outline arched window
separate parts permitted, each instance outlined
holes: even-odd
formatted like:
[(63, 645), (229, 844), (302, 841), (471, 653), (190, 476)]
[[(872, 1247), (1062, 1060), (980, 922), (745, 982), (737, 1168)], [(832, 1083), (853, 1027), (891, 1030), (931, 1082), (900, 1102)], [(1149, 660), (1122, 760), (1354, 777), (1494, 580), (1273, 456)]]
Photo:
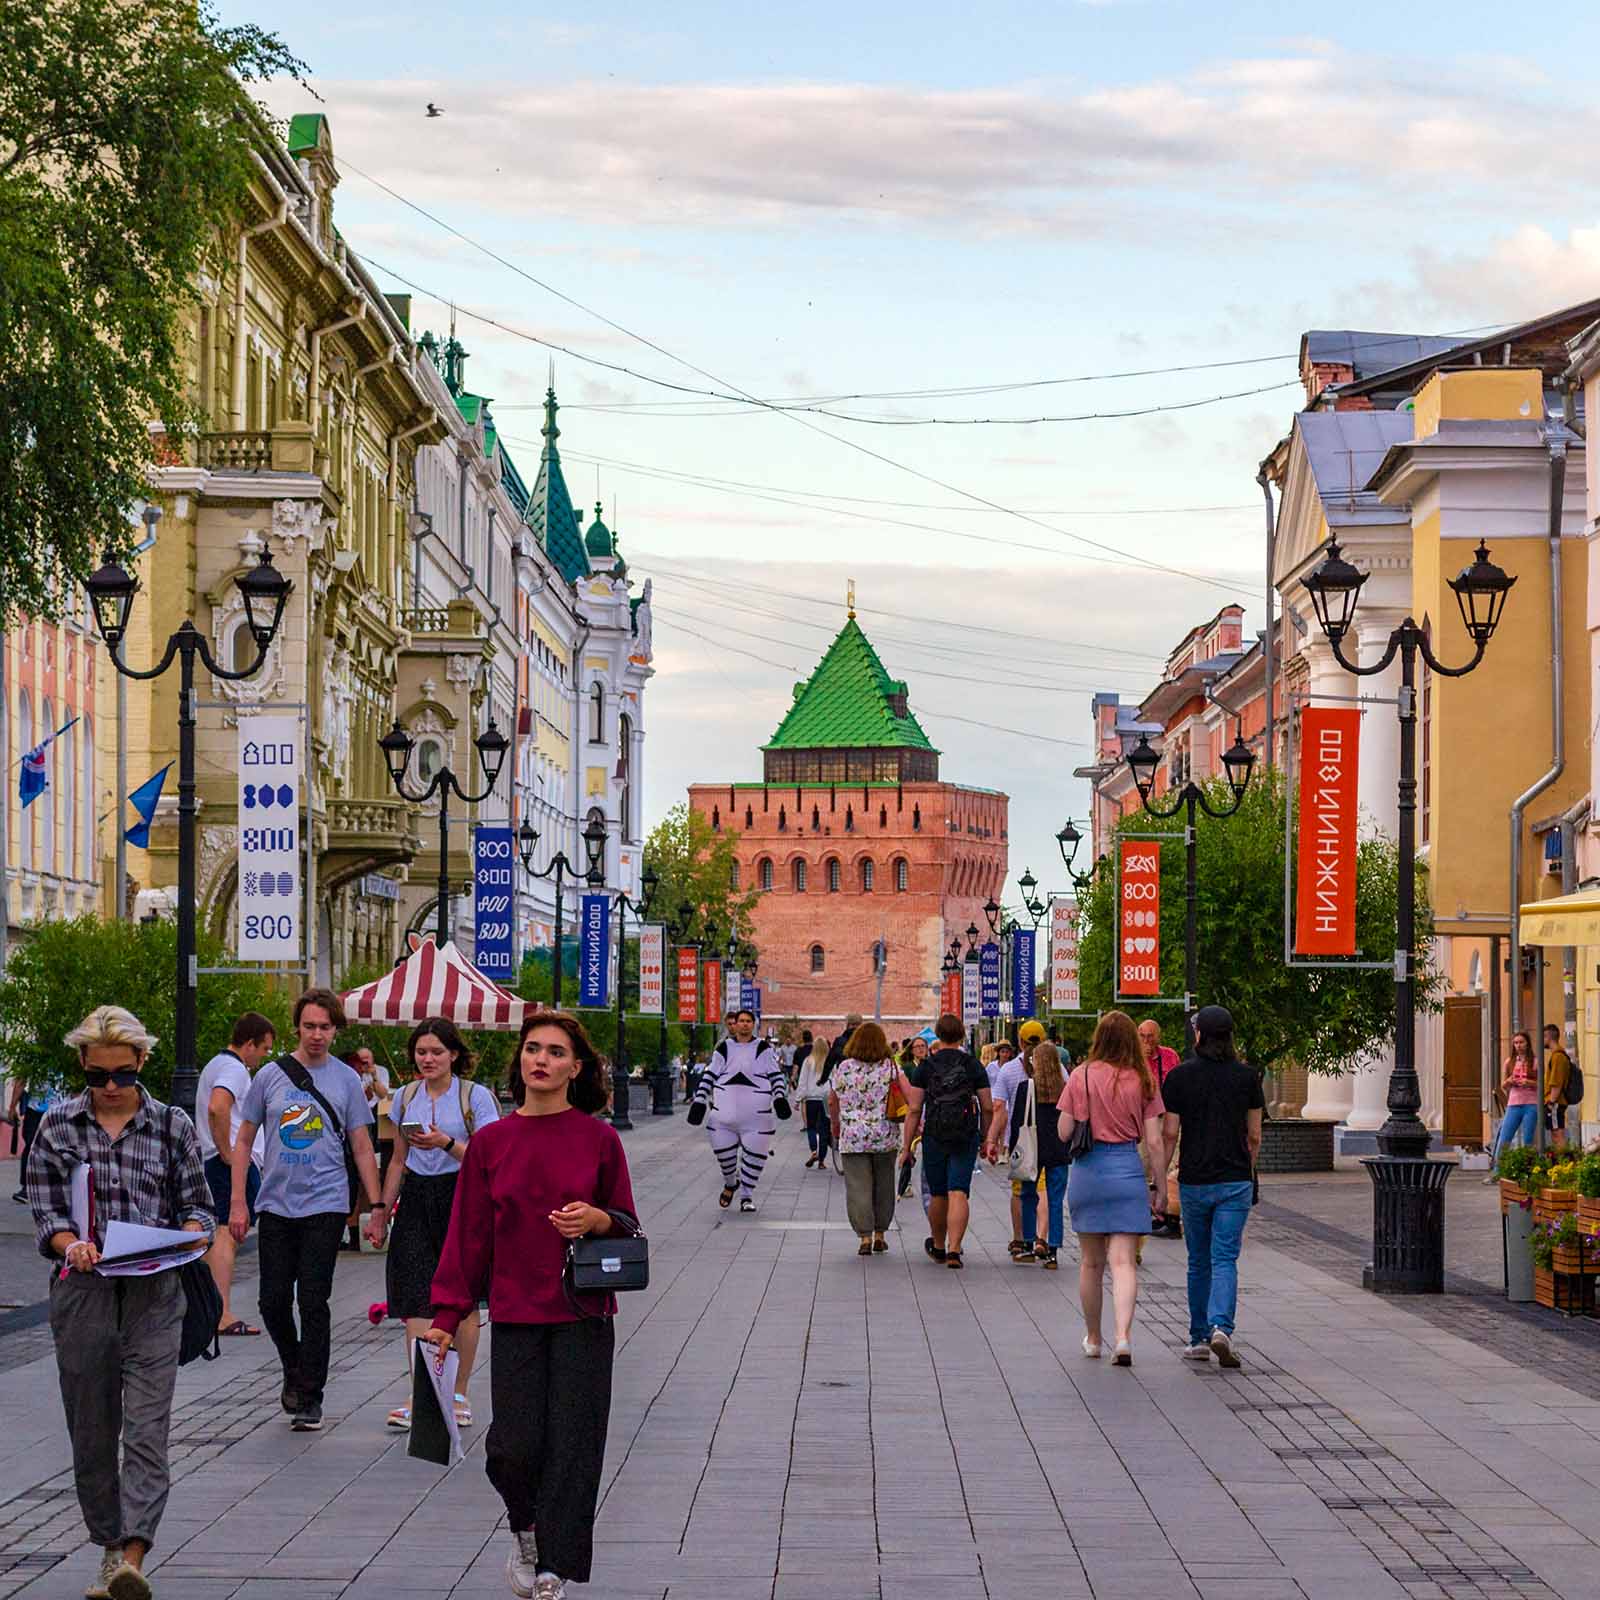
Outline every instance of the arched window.
[(731, 891), (737, 891), (740, 886), (740, 864), (736, 858), (729, 862), (729, 886)]
[(589, 742), (594, 743), (605, 743), (605, 688), (597, 680), (592, 686), (590, 694), (590, 719)]
[(711, 817), (711, 825), (713, 831), (720, 831), (721, 824), (719, 807), (714, 806)]
[(778, 831), (783, 832), (787, 831), (787, 826), (786, 807), (780, 806), (777, 825)]
[(845, 832), (854, 832), (854, 822), (853, 807), (847, 805), (847, 809), (845, 823)]
[(444, 746), (437, 736), (425, 736), (418, 740), (416, 752), (418, 780), (421, 787), (426, 788), (444, 764)]
[(886, 829), (887, 825), (887, 811), (886, 806), (880, 806), (879, 823), (880, 829)]
[(814, 805), (811, 816), (811, 827), (814, 832), (820, 830), (820, 811), (818, 807)]
[(774, 881), (773, 864), (770, 858), (763, 857), (758, 864), (758, 884), (761, 891), (772, 891)]
[(867, 858), (860, 863), (860, 885), (863, 893), (873, 893), (875, 884), (875, 867), (872, 858)]
[(826, 863), (827, 892), (832, 893), (839, 893), (842, 885), (842, 875), (839, 860), (831, 856)]
[(636, 837), (632, 804), (631, 763), (632, 729), (631, 719), (625, 714), (619, 718), (618, 762), (616, 770), (619, 781), (619, 798), (620, 836), (626, 840)]
[(895, 890), (900, 893), (907, 892), (909, 887), (909, 868), (908, 861), (903, 856), (895, 859), (894, 866)]
[(813, 944), (810, 949), (810, 969), (813, 974), (822, 974), (825, 969), (825, 954), (822, 944)]
[(795, 892), (804, 893), (807, 887), (807, 865), (805, 859), (795, 859), (792, 870), (792, 885)]
[(747, 831), (753, 827), (753, 808), (747, 805), (744, 826)]
[[(20, 850), (20, 863), (23, 869), (31, 870), (34, 863), (33, 841), (34, 823), (32, 808), (24, 809), (19, 807), (17, 812)], [(27, 690), (23, 689), (19, 696), (18, 723), (18, 749), (24, 755), (32, 749), (34, 738), (31, 699)], [(23, 636), (25, 641), (29, 633), (25, 630)]]

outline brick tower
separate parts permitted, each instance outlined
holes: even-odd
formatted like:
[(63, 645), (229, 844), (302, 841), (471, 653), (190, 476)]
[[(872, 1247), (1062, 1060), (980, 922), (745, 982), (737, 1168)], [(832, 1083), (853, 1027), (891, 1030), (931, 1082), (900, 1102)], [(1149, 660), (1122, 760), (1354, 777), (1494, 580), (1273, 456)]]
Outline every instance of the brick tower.
[(688, 802), (718, 830), (736, 833), (738, 884), (762, 891), (753, 917), (767, 1015), (835, 1026), (851, 1011), (873, 1015), (878, 984), (873, 951), (879, 938), (887, 943), (881, 1013), (892, 1037), (936, 1015), (940, 964), (950, 940), (973, 922), (986, 931), (982, 903), (1001, 896), (1006, 866), (1008, 796), (940, 780), (938, 753), (909, 709), (907, 684), (890, 677), (851, 609), (845, 624), (807, 681), (796, 685), (793, 704), (764, 750), (762, 781), (691, 785)]

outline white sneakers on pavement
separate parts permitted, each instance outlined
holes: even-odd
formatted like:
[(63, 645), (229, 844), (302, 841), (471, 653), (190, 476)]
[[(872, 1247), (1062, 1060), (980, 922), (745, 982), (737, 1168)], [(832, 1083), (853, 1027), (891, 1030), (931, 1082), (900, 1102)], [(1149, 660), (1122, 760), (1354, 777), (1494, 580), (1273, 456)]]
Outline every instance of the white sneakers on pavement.
[(507, 1560), (506, 1575), (512, 1592), (523, 1600), (532, 1600), (536, 1593), (537, 1573), (537, 1554), (535, 1530), (513, 1531), (513, 1544)]
[(1083, 1354), (1090, 1359), (1098, 1359), (1101, 1354), (1101, 1344), (1085, 1335), (1082, 1341)]
[(565, 1600), (566, 1592), (565, 1581), (552, 1574), (546, 1574), (536, 1579), (534, 1594), (534, 1600)]
[(1220, 1366), (1226, 1369), (1238, 1369), (1241, 1365), (1240, 1359), (1234, 1351), (1230, 1335), (1220, 1328), (1214, 1328), (1210, 1334), (1209, 1348), (1216, 1357)]
[(1182, 1359), (1193, 1362), (1202, 1363), (1208, 1363), (1211, 1357), (1211, 1349), (1208, 1343), (1186, 1345), (1182, 1352)]

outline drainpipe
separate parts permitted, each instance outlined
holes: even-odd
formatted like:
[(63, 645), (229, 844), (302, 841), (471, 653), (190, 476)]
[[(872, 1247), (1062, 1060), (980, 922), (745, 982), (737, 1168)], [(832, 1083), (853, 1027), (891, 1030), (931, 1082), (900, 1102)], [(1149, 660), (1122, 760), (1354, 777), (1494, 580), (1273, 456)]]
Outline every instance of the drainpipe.
[(1274, 581), (1276, 536), (1275, 507), (1264, 461), (1255, 478), (1262, 490), (1265, 506), (1266, 546), (1264, 663), (1265, 711), (1263, 759), (1265, 771), (1274, 768), (1274, 720), (1275, 656), (1274, 626), (1275, 588)]
[(321, 408), (320, 391), (322, 340), (324, 336), (364, 320), (366, 313), (366, 301), (356, 301), (354, 310), (345, 313), (323, 326), (312, 330), (310, 337), (311, 370), (308, 403), (308, 413), (311, 426), (311, 435), (314, 446), (318, 435)]
[[(1560, 817), (1560, 832), (1563, 894), (1573, 894), (1578, 888), (1577, 866), (1575, 857), (1577, 830), (1588, 821), (1592, 801), (1586, 796)], [(1570, 1058), (1577, 1061), (1577, 1005), (1576, 988), (1577, 952), (1574, 946), (1565, 946), (1562, 951), (1563, 987), (1563, 1043)]]
[(246, 412), (246, 383), (247, 331), (245, 316), (247, 259), (249, 239), (281, 227), (289, 218), (289, 201), (280, 191), (278, 209), (274, 216), (261, 223), (242, 229), (237, 243), (235, 269), (233, 363), (230, 403), (230, 428), (235, 431), (244, 429)]
[[(1549, 501), (1550, 617), (1552, 748), (1551, 766), (1511, 804), (1510, 817), (1510, 865), (1509, 952), (1511, 965), (1510, 1002), (1510, 1031), (1513, 1036), (1522, 1026), (1520, 912), (1524, 814), (1528, 805), (1562, 775), (1565, 765), (1563, 706), (1564, 641), (1562, 619), (1561, 529), (1568, 434), (1559, 424), (1544, 431), (1550, 466)], [(1541, 1106), (1544, 1092), (1543, 1040), (1538, 1042), (1538, 1089)], [(1542, 1000), (1543, 958), (1542, 949), (1535, 967), (1535, 982)], [(1545, 1132), (1542, 1114), (1536, 1121), (1536, 1148), (1544, 1149)]]

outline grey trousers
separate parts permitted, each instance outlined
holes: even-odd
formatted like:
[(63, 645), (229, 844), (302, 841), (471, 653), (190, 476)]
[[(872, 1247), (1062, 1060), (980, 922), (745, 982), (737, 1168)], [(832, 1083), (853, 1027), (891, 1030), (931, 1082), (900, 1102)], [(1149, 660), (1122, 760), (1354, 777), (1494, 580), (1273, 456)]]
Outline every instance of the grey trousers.
[(850, 1226), (858, 1235), (884, 1232), (892, 1225), (895, 1213), (896, 1151), (861, 1153), (842, 1153), (841, 1162), (846, 1189), (846, 1207)]
[(104, 1548), (136, 1538), (152, 1545), (170, 1490), (167, 1449), (185, 1303), (178, 1272), (169, 1271), (147, 1278), (110, 1279), (74, 1271), (52, 1283), (49, 1316), (69, 1434), (78, 1502), (91, 1540)]

